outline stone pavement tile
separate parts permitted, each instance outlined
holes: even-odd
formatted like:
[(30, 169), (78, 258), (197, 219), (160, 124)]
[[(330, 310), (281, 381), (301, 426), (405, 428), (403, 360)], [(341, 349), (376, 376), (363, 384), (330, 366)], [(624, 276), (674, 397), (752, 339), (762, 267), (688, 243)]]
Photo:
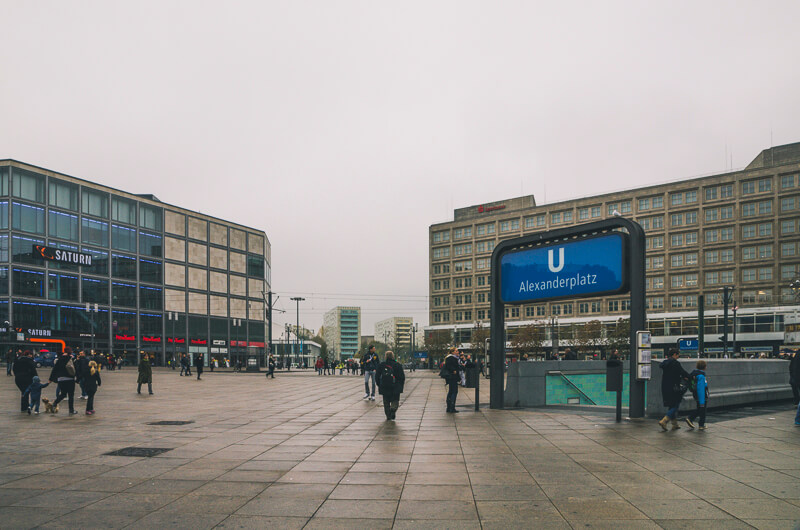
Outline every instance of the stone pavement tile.
[[(412, 457), (411, 453), (402, 453), (398, 454), (374, 452), (365, 453), (359, 456), (357, 460), (359, 462), (410, 462)], [(437, 455), (428, 455), (432, 457)]]
[(253, 516), (237, 515), (235, 514), (230, 516), (216, 526), (215, 529), (221, 529), (260, 530), (264, 529), (289, 530), (300, 530), (305, 527), (308, 517), (282, 517), (260, 516)]
[(660, 500), (637, 500), (631, 501), (632, 504), (650, 518), (659, 520), (676, 519), (706, 520), (717, 519), (732, 519), (731, 515), (710, 504), (705, 501), (697, 499), (693, 500), (681, 499), (664, 499)]
[(404, 473), (409, 470), (409, 464), (405, 462), (358, 462), (353, 464), (349, 471), (356, 472), (395, 472)]
[(459, 501), (453, 500), (447, 501), (431, 500), (423, 501), (401, 500), (398, 507), (397, 512), (396, 519), (443, 520), (478, 520), (476, 508), (474, 503), (470, 501)]
[(636, 484), (666, 484), (671, 481), (649, 471), (641, 471), (639, 472), (610, 472), (596, 473), (595, 476), (604, 483), (613, 486), (617, 485)]
[(335, 462), (325, 461), (314, 461), (306, 460), (298, 463), (292, 467), (288, 468), (294, 471), (348, 471), (353, 465), (352, 461), (339, 461)]
[(311, 517), (322, 503), (324, 499), (302, 498), (286, 498), (266, 496), (260, 495), (245, 504), (235, 512), (238, 515), (259, 515), (276, 516), (299, 517)]
[(491, 473), (479, 472), (479, 473), (469, 473), (469, 479), (472, 485), (531, 485), (535, 485), (535, 481), (531, 475), (527, 473)]
[(157, 479), (149, 479), (127, 489), (129, 493), (166, 493), (183, 494), (188, 493), (196, 489), (205, 484), (205, 481), (193, 480)]
[(203, 495), (189, 494), (181, 497), (174, 502), (162, 508), (160, 511), (165, 512), (192, 513), (196, 514), (209, 513), (231, 514), (250, 500), (253, 496), (234, 496), (222, 494), (214, 495)]
[(714, 520), (711, 525), (708, 520), (687, 520), (672, 519), (668, 520), (654, 520), (658, 525), (665, 530), (704, 530), (710, 528), (722, 530), (731, 530), (752, 529), (753, 527), (745, 522), (735, 519)]
[(441, 455), (419, 454), (413, 454), (411, 458), (411, 464), (422, 463), (452, 463), (457, 462), (462, 463), (466, 461), (463, 455), (459, 453), (452, 453), (450, 454)]
[(570, 500), (554, 499), (553, 503), (562, 515), (569, 521), (576, 520), (583, 520), (592, 519), (596, 520), (605, 519), (646, 519), (645, 515), (631, 504), (624, 500), (605, 500), (583, 499)]
[(506, 500), (544, 500), (547, 498), (545, 494), (538, 485), (472, 485), (472, 492), (475, 500), (495, 501)]
[(28, 473), (8, 473), (2, 472), (4, 473), (0, 473), (0, 489), (4, 484), (18, 480), (31, 475)]
[(246, 482), (238, 481), (234, 482), (220, 481), (211, 481), (203, 484), (191, 493), (198, 495), (228, 495), (249, 497), (251, 498), (263, 492), (272, 483), (262, 482)]
[(779, 499), (800, 499), (800, 480), (795, 479), (794, 482), (750, 482), (749, 486)]
[(519, 526), (529, 526), (533, 523), (543, 526), (548, 526), (550, 521), (557, 523), (565, 520), (550, 501), (506, 501), (477, 501), (477, 509), (481, 522), (486, 527), (491, 527), (495, 524), (515, 524)]
[(296, 471), (292, 470), (279, 477), (275, 482), (282, 483), (296, 483), (317, 484), (321, 483), (336, 484), (345, 476), (345, 471)]
[[(406, 520), (396, 519), (393, 528), (395, 530), (481, 530), (482, 526), (478, 520), (456, 520), (452, 521), (438, 520), (418, 520), (412, 519)], [(486, 526), (487, 529), (492, 527)]]
[(329, 499), (323, 503), (314, 515), (314, 518), (373, 519), (393, 519), (397, 510), (398, 501), (394, 500), (371, 500), (366, 503), (361, 500), (343, 500)]
[(394, 521), (393, 518), (382, 519), (370, 518), (334, 518), (330, 517), (316, 518), (316, 517), (309, 520), (307, 525), (303, 528), (310, 529), (334, 529), (351, 530), (355, 528), (384, 529), (392, 529)]
[(8, 488), (0, 490), (0, 506), (11, 506), (24, 499), (30, 498), (42, 495), (43, 490), (35, 489), (12, 489)]
[(464, 471), (460, 472), (410, 472), (406, 475), (405, 484), (447, 485), (455, 486), (462, 485), (469, 485), (471, 477)]
[(157, 511), (151, 513), (126, 528), (135, 529), (145, 529), (150, 530), (156, 528), (190, 528), (194, 530), (211, 529), (227, 517), (225, 514), (213, 514), (209, 513), (199, 514), (194, 514), (173, 512)]
[(399, 500), (402, 492), (404, 493), (405, 489), (400, 486), (380, 485), (348, 485), (342, 484), (337, 486), (330, 495), (329, 499), (344, 499), (349, 500), (366, 499), (389, 500)]
[(63, 510), (50, 508), (46, 509), (39, 507), (0, 507), (0, 520), (3, 524), (3, 528), (8, 528), (17, 530), (22, 529), (34, 528), (63, 515)]
[[(661, 529), (662, 527), (652, 521), (648, 520), (588, 520), (570, 520), (571, 528), (577, 529), (588, 528), (586, 529), (611, 530), (620, 530)], [(707, 522), (701, 522), (704, 523), (697, 528), (708, 528)]]
[(266, 460), (250, 460), (245, 462), (233, 469), (237, 471), (288, 471), (296, 467), (299, 461), (291, 460), (286, 461)]
[(800, 521), (800, 507), (784, 501), (776, 499), (724, 499), (718, 500), (710, 499), (709, 502), (738, 518), (743, 519), (782, 519), (794, 521)]
[[(753, 527), (759, 530), (783, 530), (788, 528), (786, 520), (780, 520), (748, 519), (744, 521)], [(792, 527), (796, 530), (799, 525), (797, 520), (792, 523), (796, 526)]]
[(360, 472), (359, 473), (351, 472), (344, 475), (340, 482), (342, 484), (375, 484), (398, 485), (402, 485), (406, 479), (406, 475), (402, 473), (390, 473), (372, 472), (368, 473)]
[(40, 526), (39, 528), (46, 529), (73, 529), (77, 528), (86, 529), (101, 529), (124, 528), (149, 514), (149, 512), (145, 511), (98, 511), (89, 506), (58, 517)]
[(103, 478), (97, 477), (90, 477), (69, 485), (69, 490), (106, 492), (115, 493), (129, 489), (141, 483), (142, 479), (134, 479), (122, 477), (107, 477)]
[(751, 482), (796, 482), (796, 478), (787, 474), (772, 470), (767, 469), (759, 470), (740, 470), (735, 468), (735, 466), (731, 466), (731, 468), (719, 471), (719, 473), (734, 480), (747, 484)]
[(253, 482), (273, 482), (281, 478), (285, 473), (282, 471), (254, 471), (234, 469), (216, 477), (216, 480), (236, 482), (234, 481)]
[(58, 507), (56, 506), (80, 508), (112, 495), (110, 492), (93, 492), (66, 490), (52, 490), (45, 493), (41, 492), (37, 495), (25, 498), (18, 501), (14, 506), (47, 507)]
[(541, 488), (545, 495), (551, 499), (562, 499), (566, 500), (575, 499), (614, 499), (618, 500), (622, 498), (616, 491), (610, 487), (602, 484), (593, 484), (589, 485), (577, 484), (542, 484)]
[(284, 483), (275, 483), (261, 493), (258, 497), (271, 497), (294, 498), (300, 499), (304, 498), (325, 500), (337, 486), (334, 484), (306, 484)]
[(409, 484), (405, 484), (402, 490), (402, 495), (401, 499), (404, 501), (419, 500), (440, 500), (444, 501), (448, 500), (473, 501), (473, 496), (472, 492), (469, 488), (461, 487), (454, 487), (450, 485)]
[(646, 500), (650, 499), (654, 500), (665, 499), (695, 499), (697, 496), (683, 487), (668, 483), (663, 483), (659, 482), (654, 484), (614, 484), (613, 489), (623, 497), (629, 500)]
[(739, 483), (734, 482), (730, 484), (723, 484), (719, 485), (713, 484), (684, 484), (680, 487), (699, 497), (705, 499), (715, 498), (724, 499), (769, 498), (768, 494), (752, 487)]
[(100, 502), (93, 504), (92, 508), (99, 510), (138, 511), (142, 510), (153, 511), (158, 509), (165, 505), (170, 503), (179, 498), (179, 495), (158, 493), (146, 494), (137, 494), (122, 492), (105, 498)]
[(56, 478), (45, 475), (31, 475), (33, 476), (24, 477), (17, 480), (8, 482), (0, 486), (0, 491), (5, 488), (14, 488), (50, 490), (50, 489), (66, 487), (85, 478), (81, 476), (63, 477)]
[(229, 471), (229, 469), (215, 466), (209, 466), (205, 461), (200, 465), (195, 465), (191, 464), (182, 466), (168, 471), (158, 476), (159, 479), (195, 480), (212, 480)]
[(588, 472), (573, 473), (553, 472), (534, 472), (531, 473), (532, 478), (539, 484), (569, 484), (592, 485), (602, 485), (601, 480), (594, 475)]

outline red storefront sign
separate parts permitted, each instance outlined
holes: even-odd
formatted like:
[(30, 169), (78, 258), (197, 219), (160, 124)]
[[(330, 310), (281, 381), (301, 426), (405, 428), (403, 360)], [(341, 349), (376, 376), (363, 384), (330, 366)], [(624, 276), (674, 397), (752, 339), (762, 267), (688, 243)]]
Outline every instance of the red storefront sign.
[(131, 335), (119, 334), (115, 334), (114, 336), (115, 340), (120, 341), (136, 341), (135, 336)]
[(173, 343), (173, 342), (177, 344), (185, 344), (185, 339), (183, 338), (167, 338), (167, 343)]
[(146, 343), (161, 343), (161, 337), (147, 336), (142, 336), (142, 341)]
[(265, 347), (265, 343), (263, 342), (249, 342), (249, 346), (254, 347), (258, 347), (262, 348)]
[(190, 344), (195, 345), (207, 345), (207, 342), (209, 342), (205, 339), (190, 339)]

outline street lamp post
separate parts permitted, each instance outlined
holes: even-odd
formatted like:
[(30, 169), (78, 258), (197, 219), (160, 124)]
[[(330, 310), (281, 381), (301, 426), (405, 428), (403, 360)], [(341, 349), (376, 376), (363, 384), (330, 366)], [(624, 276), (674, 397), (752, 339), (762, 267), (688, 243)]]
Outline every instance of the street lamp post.
[(299, 297), (292, 297), (291, 300), (296, 302), (297, 307), (296, 324), (296, 328), (295, 332), (297, 345), (299, 349), (300, 344), (299, 337), (299, 304), (301, 301), (305, 301), (305, 298)]

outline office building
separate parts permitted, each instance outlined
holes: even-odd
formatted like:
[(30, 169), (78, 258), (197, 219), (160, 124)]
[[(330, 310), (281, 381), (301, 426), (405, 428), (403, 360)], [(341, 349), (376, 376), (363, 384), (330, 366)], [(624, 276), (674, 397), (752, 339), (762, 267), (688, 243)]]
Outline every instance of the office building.
[[(732, 288), (731, 307), (738, 307), (736, 318), (737, 337), (741, 353), (775, 352), (783, 337), (784, 316), (797, 307), (796, 291), (789, 285), (800, 276), (800, 142), (763, 150), (745, 169), (537, 206), (533, 195), (456, 209), (453, 220), (429, 226), (430, 326), (427, 330), (454, 333), (456, 342), (469, 345), (471, 330), (477, 321), (489, 324), (490, 256), (498, 241), (607, 218), (616, 212), (641, 224), (646, 233), (646, 277), (648, 325), (657, 349), (674, 345), (679, 337), (698, 335), (698, 295), (704, 294), (706, 343), (711, 350), (721, 349), (723, 287)], [(558, 319), (561, 344), (569, 344), (575, 327), (596, 319), (608, 326), (629, 314), (629, 297), (609, 296), (586, 299), (564, 300), (506, 307), (506, 316), (510, 335), (521, 325)], [(731, 314), (728, 342), (732, 339), (733, 323)]]
[(155, 352), (157, 365), (180, 353), (203, 354), (207, 362), (210, 357), (231, 358), (258, 353), (262, 363), (267, 341), (265, 294), (270, 288), (270, 243), (265, 232), (159, 201), (155, 196), (135, 194), (12, 160), (0, 160), (0, 322), (9, 321), (18, 332), (3, 335), (9, 341), (40, 339), (62, 341), (68, 346), (124, 356), (128, 363), (137, 363), (139, 351)]
[(410, 317), (391, 317), (380, 321), (375, 324), (375, 338), (392, 348), (401, 349), (408, 349), (411, 344), (411, 336), (413, 324), (413, 319)]
[(332, 358), (341, 359), (352, 357), (360, 351), (360, 336), (361, 312), (360, 307), (346, 307), (338, 306), (325, 313), (323, 327), (324, 338), (328, 346), (328, 350), (331, 354)]

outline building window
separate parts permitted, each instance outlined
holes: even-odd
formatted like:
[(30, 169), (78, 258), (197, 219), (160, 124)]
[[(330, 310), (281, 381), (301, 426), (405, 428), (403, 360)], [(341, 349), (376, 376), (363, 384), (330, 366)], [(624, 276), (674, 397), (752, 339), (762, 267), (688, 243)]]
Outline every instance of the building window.
[(652, 278), (653, 282), (653, 289), (658, 290), (660, 290), (664, 288), (664, 277), (662, 276), (657, 276)]
[(682, 226), (684, 223), (684, 217), (682, 213), (678, 213), (680, 214), (671, 214), (670, 218), (670, 222), (671, 226), (676, 227)]
[(48, 213), (49, 227), (48, 236), (78, 242), (78, 216), (50, 209)]
[(759, 237), (768, 237), (772, 236), (772, 224), (770, 223), (763, 223), (758, 225), (758, 233)]
[(59, 274), (49, 273), (49, 279), (48, 298), (52, 300), (79, 301), (79, 280), (77, 276), (71, 276), (63, 274)]
[(573, 221), (573, 212), (571, 211), (567, 211), (563, 212), (563, 218), (565, 223), (569, 223)]
[(796, 255), (796, 249), (797, 247), (796, 242), (792, 242), (788, 243), (781, 243), (781, 257), (792, 257)]
[(84, 187), (82, 193), (82, 212), (85, 214), (101, 218), (108, 218), (108, 194), (103, 193)]
[(61, 181), (51, 178), (49, 182), (49, 205), (72, 211), (78, 211), (78, 187), (77, 185)]
[(742, 195), (746, 195), (755, 193), (756, 186), (755, 181), (750, 181), (748, 182), (743, 182), (741, 185), (742, 191)]
[(795, 233), (797, 224), (796, 220), (792, 219), (793, 220), (787, 220), (781, 221), (781, 234), (788, 234)]
[(109, 284), (107, 280), (98, 279), (83, 277), (81, 281), (82, 291), (82, 301), (88, 303), (108, 304)]
[(12, 229), (43, 235), (45, 234), (45, 212), (44, 208), (24, 204), (16, 202), (12, 202)]
[(773, 269), (770, 267), (763, 267), (758, 269), (758, 281), (769, 281), (773, 279)]
[(137, 235), (136, 230), (112, 224), (111, 227), (111, 245), (112, 249), (125, 251), (136, 252), (137, 246)]
[(119, 197), (112, 196), (112, 220), (134, 226), (136, 225), (136, 203), (133, 201)]
[(680, 254), (675, 254), (677, 255), (671, 255), (671, 267), (680, 267), (684, 266), (684, 255)]
[(12, 193), (14, 197), (27, 200), (38, 203), (45, 203), (45, 176), (12, 167), (13, 183), (12, 188)]
[(578, 211), (578, 219), (581, 220), (588, 220), (589, 218), (589, 209), (587, 208), (580, 208)]
[(439, 232), (434, 232), (432, 236), (432, 241), (435, 243), (449, 241), (450, 237), (449, 231), (437, 231)]
[(754, 269), (742, 269), (742, 282), (751, 282), (756, 281), (757, 275), (757, 269), (753, 268)]
[(80, 251), (92, 256), (92, 264), (90, 268), (83, 267), (84, 271), (97, 275), (107, 275), (109, 270), (109, 257), (108, 252), (84, 247)]
[(134, 257), (117, 254), (112, 254), (112, 276), (123, 279), (136, 280), (137, 276), (136, 267), (136, 260)]
[(721, 271), (720, 275), (720, 279), (721, 283), (733, 283), (734, 279), (734, 271), (730, 270), (726, 270), (728, 271)]
[(674, 193), (670, 194), (670, 205), (673, 206), (679, 206), (683, 204), (683, 193), (681, 192), (676, 192), (678, 193)]
[(139, 239), (140, 254), (147, 255), (153, 257), (163, 257), (162, 237), (159, 235), (140, 232)]
[(705, 188), (705, 200), (707, 201), (716, 200), (718, 197), (718, 188), (716, 187), (707, 187), (709, 188)]
[(141, 309), (154, 310), (159, 311), (163, 309), (163, 301), (162, 290), (161, 288), (145, 286), (140, 286), (139, 291), (140, 300), (139, 301)]
[(162, 210), (161, 208), (145, 204), (140, 204), (139, 212), (140, 218), (140, 227), (151, 230), (158, 231), (162, 231)]
[(141, 258), (139, 261), (139, 278), (141, 282), (156, 283), (162, 283), (163, 275), (163, 266), (162, 262)]
[(719, 272), (715, 271), (711, 272), (706, 272), (705, 275), (705, 285), (715, 285), (719, 284)]
[(116, 282), (112, 282), (112, 305), (128, 307), (136, 307), (137, 290), (136, 285), (134, 285)]
[(781, 199), (781, 203), (780, 208), (782, 212), (791, 211), (796, 209), (796, 197), (787, 197)]
[(696, 189), (691, 191), (687, 191), (685, 194), (685, 203), (688, 204), (692, 204), (697, 202), (697, 193)]
[(108, 223), (106, 222), (90, 219), (84, 217), (81, 221), (82, 227), (82, 242), (85, 244), (89, 244), (104, 247), (108, 247)]
[(24, 296), (44, 298), (44, 273), (37, 271), (13, 268), (12, 281), (12, 293), (16, 296)]
[(766, 178), (758, 181), (758, 189), (759, 193), (767, 192), (771, 191), (771, 182), (772, 184), (771, 178)]
[(796, 186), (797, 179), (795, 175), (785, 175), (781, 177), (781, 189), (783, 190), (792, 188)]
[(551, 214), (551, 224), (557, 224), (561, 223), (561, 212), (555, 212)]

